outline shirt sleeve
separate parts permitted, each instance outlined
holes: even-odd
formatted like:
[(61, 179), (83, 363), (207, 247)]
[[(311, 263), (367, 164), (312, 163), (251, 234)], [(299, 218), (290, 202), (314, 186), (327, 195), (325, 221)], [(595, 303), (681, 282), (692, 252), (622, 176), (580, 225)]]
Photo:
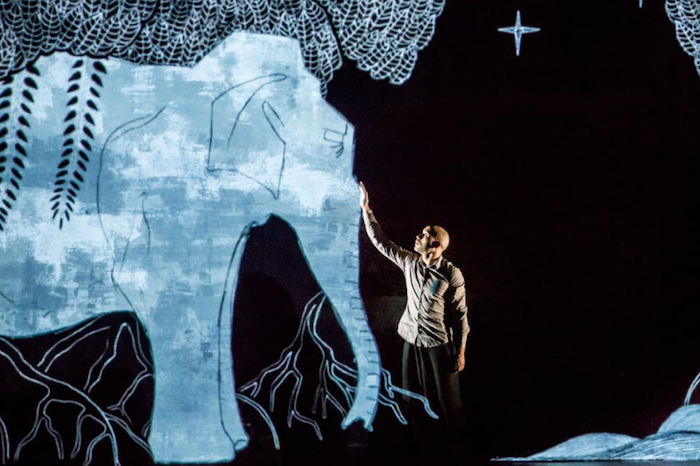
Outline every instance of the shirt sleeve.
[(453, 327), (453, 331), (454, 343), (458, 349), (466, 345), (467, 337), (470, 331), (467, 316), (467, 307), (465, 281), (462, 272), (458, 267), (453, 267), (450, 283), (453, 291), (449, 305), (450, 312), (452, 313), (451, 320)]
[(403, 270), (407, 260), (413, 253), (397, 245), (387, 238), (380, 226), (376, 218), (372, 212), (363, 211), (363, 218), (366, 231), (372, 243), (378, 251)]

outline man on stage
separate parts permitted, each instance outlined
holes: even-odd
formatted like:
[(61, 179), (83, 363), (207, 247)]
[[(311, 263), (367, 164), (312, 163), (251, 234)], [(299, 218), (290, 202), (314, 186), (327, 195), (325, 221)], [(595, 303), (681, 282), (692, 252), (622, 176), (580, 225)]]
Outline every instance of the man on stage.
[(459, 385), (458, 372), (464, 370), (466, 341), (469, 330), (464, 277), (460, 270), (441, 255), (447, 249), (450, 239), (446, 230), (436, 225), (427, 226), (416, 236), (412, 252), (395, 244), (386, 237), (369, 205), (369, 196), (364, 184), (360, 181), (360, 204), (367, 233), (376, 249), (401, 269), (405, 277), (407, 293), (407, 304), (398, 326), (398, 333), (404, 340), (402, 363), (402, 388), (425, 396), (440, 417), (439, 424), (441, 434), (455, 434), (463, 428), (463, 410)]

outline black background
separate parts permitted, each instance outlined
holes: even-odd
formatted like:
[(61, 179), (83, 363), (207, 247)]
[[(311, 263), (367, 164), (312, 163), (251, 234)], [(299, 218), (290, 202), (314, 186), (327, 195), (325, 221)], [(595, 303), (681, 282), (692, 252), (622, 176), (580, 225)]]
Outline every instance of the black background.
[[(412, 79), (400, 87), (373, 80), (347, 63), (329, 86), (328, 100), (356, 126), (355, 173), (370, 190), (372, 207), (390, 238), (406, 247), (426, 224), (439, 223), (451, 233), (452, 245), (445, 255), (466, 273), (471, 332), (462, 386), (469, 422), (468, 440), (476, 453), (490, 457), (532, 454), (576, 435), (592, 432), (613, 432), (636, 436), (650, 435), (681, 403), (700, 366), (696, 296), (698, 272), (697, 185), (700, 148), (700, 79), (689, 56), (681, 50), (661, 0), (647, 0), (640, 11), (637, 0), (560, 1), (448, 1), (431, 43), (420, 54)], [(376, 252), (361, 233), (361, 289), (385, 364), (398, 378), (400, 342), (394, 331), (405, 301), (401, 272)], [(541, 32), (524, 36), (521, 56), (515, 58), (513, 36), (497, 32), (497, 28), (512, 25), (519, 8), (525, 25), (542, 27)]]

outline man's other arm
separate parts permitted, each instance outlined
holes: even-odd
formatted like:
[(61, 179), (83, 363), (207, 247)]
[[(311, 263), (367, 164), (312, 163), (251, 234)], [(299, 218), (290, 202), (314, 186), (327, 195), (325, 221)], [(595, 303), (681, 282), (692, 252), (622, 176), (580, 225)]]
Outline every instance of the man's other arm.
[(465, 367), (466, 363), (465, 352), (467, 339), (470, 329), (468, 322), (467, 315), (466, 289), (463, 275), (460, 269), (454, 267), (450, 281), (450, 285), (453, 289), (453, 293), (451, 301), (448, 305), (452, 316), (454, 343), (457, 350), (458, 364), (458, 371), (462, 371)]

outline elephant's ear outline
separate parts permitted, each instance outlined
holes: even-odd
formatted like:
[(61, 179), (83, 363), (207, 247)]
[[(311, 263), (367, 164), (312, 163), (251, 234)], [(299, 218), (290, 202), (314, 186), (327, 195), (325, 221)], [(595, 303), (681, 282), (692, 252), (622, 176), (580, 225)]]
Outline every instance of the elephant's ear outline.
[[(255, 96), (263, 89), (269, 85), (284, 81), (290, 77), (281, 73), (275, 73), (268, 75), (260, 76), (232, 86), (221, 93), (212, 100), (210, 111), (210, 126), (209, 143), (207, 159), (207, 171), (235, 171), (235, 163), (232, 163), (229, 153), (231, 140), (239, 124), (242, 114), (248, 107)], [(254, 86), (243, 105), (237, 111), (229, 132), (224, 130), (227, 128), (225, 116), (227, 112), (221, 100), (232, 92), (239, 91), (248, 86)]]
[[(260, 110), (274, 136), (281, 144), (281, 156), (272, 173), (268, 176), (262, 176), (241, 170), (240, 158), (234, 153), (233, 140), (235, 135), (240, 133), (239, 124), (245, 111), (250, 109), (252, 100), (263, 88), (286, 80), (289, 76), (282, 74), (273, 74), (265, 76), (261, 76), (232, 87), (217, 96), (212, 103), (210, 133), (209, 151), (207, 163), (207, 171), (229, 171), (236, 172), (253, 181), (268, 191), (275, 200), (279, 200), (282, 179), (284, 172), (286, 161), (287, 142), (283, 135), (284, 123), (280, 115), (270, 102), (266, 100), (262, 102)], [(249, 85), (255, 86), (248, 96), (244, 103), (236, 113), (233, 123), (224, 140), (226, 125), (225, 120), (221, 116), (222, 112), (225, 116), (226, 109), (220, 110), (221, 106), (218, 101), (230, 92), (238, 90)]]
[(269, 102), (270, 101), (265, 100), (261, 106), (262, 111), (267, 121), (271, 128), (279, 139), (286, 145), (286, 140), (281, 134), (284, 124), (279, 114), (275, 109)]

